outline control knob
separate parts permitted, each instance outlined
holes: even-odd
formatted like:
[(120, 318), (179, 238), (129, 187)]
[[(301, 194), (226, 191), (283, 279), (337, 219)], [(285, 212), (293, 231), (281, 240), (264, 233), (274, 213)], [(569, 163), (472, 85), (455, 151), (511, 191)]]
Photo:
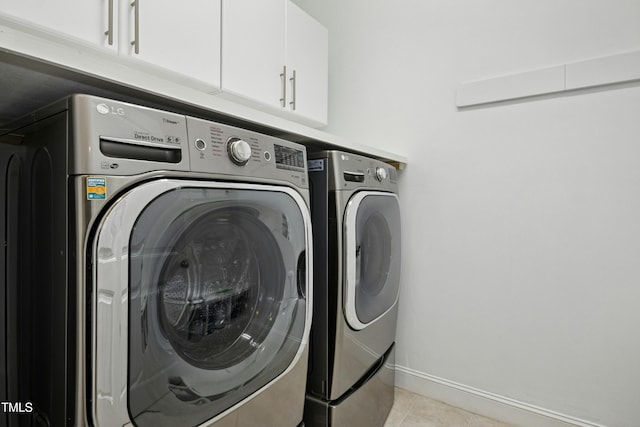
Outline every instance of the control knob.
[(388, 176), (387, 170), (385, 168), (381, 167), (377, 167), (375, 171), (375, 176), (377, 180), (381, 182), (385, 180)]
[(227, 147), (228, 155), (232, 162), (240, 166), (244, 165), (248, 162), (251, 157), (252, 153), (250, 145), (245, 141), (239, 138), (230, 138), (227, 142)]

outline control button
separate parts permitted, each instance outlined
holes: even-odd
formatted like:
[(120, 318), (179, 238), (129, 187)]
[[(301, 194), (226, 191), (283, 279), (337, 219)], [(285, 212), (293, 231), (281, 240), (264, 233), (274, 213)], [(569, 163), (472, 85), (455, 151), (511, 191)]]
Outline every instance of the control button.
[(235, 164), (240, 165), (244, 165), (248, 162), (251, 157), (252, 153), (250, 145), (245, 141), (241, 139), (237, 138), (230, 138), (227, 142), (227, 149), (229, 157)]
[(266, 151), (264, 153), (264, 157), (266, 161), (270, 161), (271, 160), (271, 156), (270, 152)]
[(206, 149), (206, 143), (204, 140), (200, 139), (196, 139), (194, 143), (195, 146), (198, 150), (202, 151)]
[(387, 171), (385, 168), (381, 167), (377, 167), (376, 170), (376, 179), (381, 182), (385, 180), (388, 176)]

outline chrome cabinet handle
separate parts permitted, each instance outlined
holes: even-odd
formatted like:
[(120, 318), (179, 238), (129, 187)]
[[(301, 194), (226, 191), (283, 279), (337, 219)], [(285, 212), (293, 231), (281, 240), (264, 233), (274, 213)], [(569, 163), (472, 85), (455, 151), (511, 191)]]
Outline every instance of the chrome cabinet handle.
[(114, 8), (113, 0), (109, 0), (108, 3), (108, 29), (105, 33), (106, 36), (108, 36), (108, 43), (109, 45), (113, 45), (113, 31), (114, 27), (113, 6)]
[(280, 99), (281, 106), (284, 107), (286, 106), (286, 66), (287, 65), (283, 66), (283, 71), (280, 75), (281, 78), (282, 96)]
[(296, 70), (293, 70), (292, 75), (293, 76), (289, 79), (292, 85), (292, 99), (289, 103), (293, 111), (295, 111), (296, 107)]
[(139, 54), (139, 0), (134, 0), (130, 5), (135, 8), (134, 11), (134, 39), (131, 43), (132, 46), (134, 46), (134, 50), (136, 54)]

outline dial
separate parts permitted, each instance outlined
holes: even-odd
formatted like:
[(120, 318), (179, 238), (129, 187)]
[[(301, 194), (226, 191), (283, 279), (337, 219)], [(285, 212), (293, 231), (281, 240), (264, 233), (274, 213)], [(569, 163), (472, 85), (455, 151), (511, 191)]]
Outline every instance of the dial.
[(239, 138), (230, 138), (227, 142), (227, 149), (229, 157), (235, 164), (240, 165), (244, 165), (248, 162), (251, 157), (252, 152), (249, 144), (245, 141)]
[(385, 168), (381, 167), (377, 167), (375, 172), (376, 176), (376, 179), (379, 181), (384, 181), (387, 177), (388, 176), (387, 171)]

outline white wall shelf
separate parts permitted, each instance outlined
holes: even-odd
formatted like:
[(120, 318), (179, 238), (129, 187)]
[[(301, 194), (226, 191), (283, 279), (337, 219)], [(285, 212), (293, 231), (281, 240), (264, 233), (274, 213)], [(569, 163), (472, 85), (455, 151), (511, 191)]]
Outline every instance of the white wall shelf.
[(565, 64), (557, 66), (508, 75), (472, 82), (460, 84), (456, 91), (456, 106), (461, 108), (497, 102), (555, 93), (559, 93), (600, 86), (612, 85), (640, 80), (640, 51), (630, 52)]

